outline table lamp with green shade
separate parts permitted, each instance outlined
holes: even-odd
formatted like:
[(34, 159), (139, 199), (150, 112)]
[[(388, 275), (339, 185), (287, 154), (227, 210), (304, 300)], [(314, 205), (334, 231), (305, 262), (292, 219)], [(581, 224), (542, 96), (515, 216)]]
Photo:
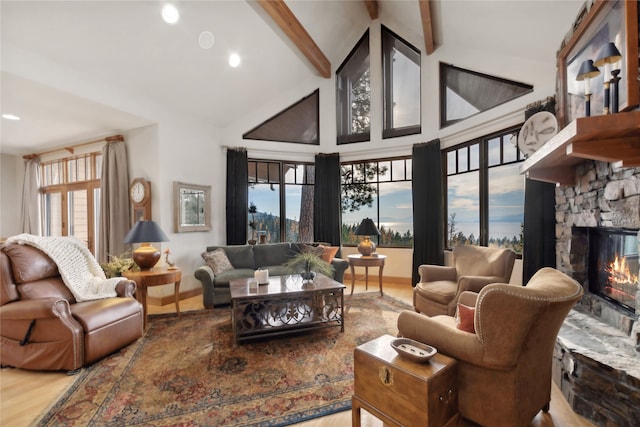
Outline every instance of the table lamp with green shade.
[(378, 236), (380, 233), (373, 221), (373, 220), (369, 218), (365, 218), (357, 228), (354, 234), (365, 237), (363, 239), (357, 247), (358, 251), (364, 256), (371, 256), (375, 251), (376, 247), (375, 243), (370, 240), (370, 236), (374, 235)]
[(169, 240), (158, 224), (151, 220), (142, 220), (137, 222), (124, 239), (124, 243), (132, 244), (140, 242), (140, 246), (133, 251), (132, 256), (135, 263), (139, 266), (141, 270), (147, 270), (152, 269), (161, 257), (161, 252), (150, 244), (153, 242), (165, 242)]

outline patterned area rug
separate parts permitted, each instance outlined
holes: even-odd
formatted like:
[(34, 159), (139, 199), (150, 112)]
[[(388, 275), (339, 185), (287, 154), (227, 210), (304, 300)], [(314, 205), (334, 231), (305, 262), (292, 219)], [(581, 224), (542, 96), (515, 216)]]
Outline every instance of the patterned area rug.
[(390, 297), (370, 293), (345, 296), (345, 332), (341, 334), (339, 328), (303, 332), (234, 346), (229, 308), (150, 317), (147, 333), (134, 344), (82, 371), (72, 386), (37, 424), (43, 426), (175, 425), (188, 426), (282, 426), (350, 409), (353, 390), (353, 351), (356, 346), (387, 333), (397, 335), (396, 322), (399, 310), (412, 308)]

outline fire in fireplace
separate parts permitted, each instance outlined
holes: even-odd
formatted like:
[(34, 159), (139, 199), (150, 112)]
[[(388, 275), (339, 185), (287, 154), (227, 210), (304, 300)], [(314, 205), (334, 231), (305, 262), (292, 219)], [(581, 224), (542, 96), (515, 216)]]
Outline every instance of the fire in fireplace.
[(639, 250), (638, 231), (618, 228), (589, 228), (589, 249), (588, 276), (589, 290), (631, 313), (635, 313), (636, 302), (635, 300), (638, 287), (639, 263)]

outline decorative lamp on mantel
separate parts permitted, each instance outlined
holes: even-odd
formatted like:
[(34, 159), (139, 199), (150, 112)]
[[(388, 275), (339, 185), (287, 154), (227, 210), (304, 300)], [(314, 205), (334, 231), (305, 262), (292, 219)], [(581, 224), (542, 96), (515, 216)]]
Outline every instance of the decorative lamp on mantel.
[(124, 239), (124, 243), (132, 244), (135, 243), (140, 243), (140, 246), (133, 251), (132, 256), (135, 263), (139, 266), (141, 270), (149, 270), (155, 266), (161, 256), (161, 252), (150, 244), (153, 242), (165, 242), (169, 240), (158, 224), (151, 220), (142, 220), (137, 222)]
[(620, 61), (622, 60), (622, 56), (613, 42), (609, 42), (601, 49), (598, 55), (598, 59), (594, 63), (595, 66), (604, 66), (604, 114), (609, 114), (609, 110), (610, 84), (612, 84), (611, 109), (613, 113), (618, 113), (618, 86), (620, 70)]
[(372, 219), (368, 218), (365, 218), (358, 227), (354, 234), (365, 237), (363, 239), (357, 247), (358, 251), (364, 256), (371, 256), (375, 251), (376, 247), (375, 243), (370, 240), (370, 236), (375, 235), (377, 236), (381, 234), (376, 227)]
[(600, 74), (600, 70), (593, 65), (593, 60), (589, 59), (584, 61), (581, 65), (578, 72), (576, 79), (578, 81), (584, 81), (585, 85), (585, 116), (588, 117), (590, 116), (590, 107), (591, 87), (590, 82), (591, 78), (598, 76)]

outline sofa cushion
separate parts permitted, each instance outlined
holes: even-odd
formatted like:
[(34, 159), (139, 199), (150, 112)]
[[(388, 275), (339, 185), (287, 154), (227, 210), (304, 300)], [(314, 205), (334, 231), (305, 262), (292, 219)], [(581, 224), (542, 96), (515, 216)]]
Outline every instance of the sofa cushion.
[(249, 245), (232, 245), (228, 246), (215, 246), (207, 247), (207, 253), (219, 248), (223, 248), (231, 264), (237, 269), (256, 269), (254, 257), (253, 246)]
[(219, 248), (211, 252), (203, 252), (201, 255), (207, 264), (213, 271), (216, 276), (217, 276), (229, 270), (235, 269), (227, 256), (225, 251), (223, 248)]
[(258, 245), (254, 246), (254, 250), (255, 264), (256, 268), (273, 265), (280, 265), (285, 263), (290, 259), (293, 254), (289, 243), (272, 243), (274, 244)]
[(58, 298), (67, 300), (72, 304), (76, 302), (75, 298), (71, 292), (66, 286), (60, 276), (57, 277), (33, 281), (22, 284), (18, 286), (18, 289), (21, 299), (25, 300), (29, 299)]
[(41, 279), (51, 278), (59, 275), (57, 265), (46, 255), (38, 249), (30, 245), (17, 245), (6, 245), (3, 250), (10, 259), (12, 265), (13, 275), (16, 284), (29, 282)]
[(254, 269), (234, 269), (225, 272), (216, 277), (215, 282), (215, 288), (224, 287), (229, 287), (229, 281), (234, 279), (243, 278), (250, 278), (254, 277)]
[(446, 305), (454, 298), (457, 290), (457, 283), (448, 281), (435, 281), (424, 283), (422, 282), (418, 283), (414, 289), (415, 292), (422, 295), (427, 294), (429, 299), (437, 302)]

